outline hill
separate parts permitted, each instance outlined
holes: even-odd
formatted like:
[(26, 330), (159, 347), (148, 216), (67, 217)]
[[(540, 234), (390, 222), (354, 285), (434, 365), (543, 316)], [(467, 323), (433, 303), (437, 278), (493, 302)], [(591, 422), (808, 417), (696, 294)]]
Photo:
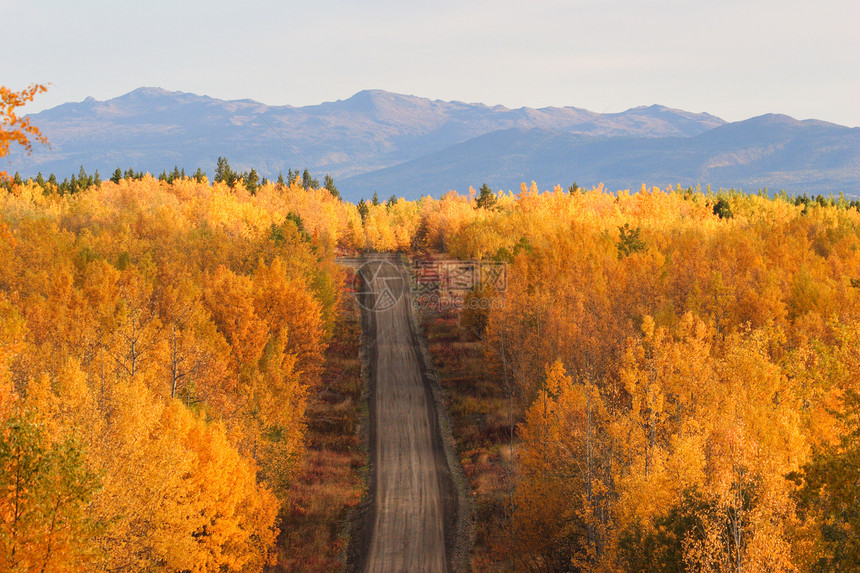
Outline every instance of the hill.
[(817, 121), (799, 121), (783, 116), (770, 115), (730, 124), (708, 113), (694, 113), (653, 105), (611, 114), (600, 114), (576, 107), (520, 108), (435, 100), (377, 90), (362, 91), (347, 99), (305, 107), (272, 106), (251, 100), (226, 101), (194, 94), (144, 87), (105, 102), (90, 98), (33, 114), (32, 120), (48, 138), (52, 147), (36, 149), (30, 157), (13, 151), (9, 168), (26, 176), (55, 173), (62, 178), (83, 166), (104, 176), (119, 167), (160, 173), (177, 165), (191, 172), (200, 166), (211, 175), (218, 156), (226, 156), (237, 170), (255, 169), (270, 178), (291, 168), (307, 168), (320, 179), (326, 173), (332, 174), (345, 197), (351, 200), (374, 193), (415, 197), (421, 194), (438, 195), (452, 188), (462, 190), (487, 182), (495, 188), (517, 189), (522, 181), (536, 180), (544, 188), (576, 181), (581, 185), (604, 183), (610, 188), (672, 183), (780, 189), (801, 193), (860, 192), (860, 130)]
[(773, 191), (783, 189), (794, 193), (837, 194), (842, 191), (851, 196), (860, 194), (860, 129), (770, 115), (718, 127), (692, 137), (647, 138), (631, 136), (612, 137), (562, 133), (537, 129), (511, 129), (491, 133), (399, 165), (346, 179), (343, 186), (366, 196), (379, 189), (382, 196), (388, 196), (388, 190), (407, 189), (406, 195), (437, 194), (439, 188), (464, 189), (486, 182), (494, 189), (517, 189), (518, 182), (535, 180), (541, 190), (560, 184), (565, 188), (573, 181), (589, 186), (604, 182), (610, 189), (639, 188), (640, 184), (729, 187), (752, 191), (767, 187)]

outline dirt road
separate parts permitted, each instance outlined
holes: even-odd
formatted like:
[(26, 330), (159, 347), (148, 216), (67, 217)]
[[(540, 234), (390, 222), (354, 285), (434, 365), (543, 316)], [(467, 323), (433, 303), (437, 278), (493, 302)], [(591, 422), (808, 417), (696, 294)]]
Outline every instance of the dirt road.
[(360, 301), (364, 309), (366, 343), (368, 347), (371, 480), (371, 501), (365, 513), (362, 531), (356, 542), (360, 545), (356, 569), (363, 572), (449, 572), (452, 568), (451, 547), (457, 508), (457, 499), (441, 438), (436, 406), (409, 306), (408, 280), (396, 259), (380, 256), (366, 261), (360, 271), (366, 280)]

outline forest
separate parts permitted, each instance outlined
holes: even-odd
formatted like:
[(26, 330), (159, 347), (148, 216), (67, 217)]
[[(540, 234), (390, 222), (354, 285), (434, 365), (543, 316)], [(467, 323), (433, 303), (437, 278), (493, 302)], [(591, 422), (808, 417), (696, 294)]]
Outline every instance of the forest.
[[(718, 195), (678, 189), (607, 193), (603, 189), (543, 192), (523, 186), (520, 195), (500, 195), (491, 207), (479, 208), (467, 197), (450, 197), (427, 214), (426, 239), (457, 257), (504, 260), (510, 265), (505, 293), (481, 292), (482, 297), (503, 296), (504, 304), (461, 313), (459, 326), (480, 341), (477, 369), (489, 372), (483, 385), (502, 384), (502, 405), (486, 400), (469, 405), (488, 422), (513, 412), (515, 433), (485, 440), (482, 456), (506, 456), (512, 466), (509, 498), (502, 501), (500, 527), (489, 531), (489, 557), (481, 570), (498, 570), (501, 559), (514, 571), (846, 571), (860, 563), (858, 528), (860, 333), (860, 212), (845, 199), (822, 203), (737, 193)], [(478, 491), (492, 472), (473, 474)], [(436, 218), (456, 205), (464, 209), (457, 216)]]
[(45, 193), (36, 184), (2, 194), (0, 297), (4, 435), (2, 475), (5, 528), (2, 532), (4, 570), (29, 570), (41, 560), (83, 570), (260, 570), (275, 539), (278, 508), (303, 447), (306, 388), (319, 375), (340, 292), (340, 271), (332, 261), (337, 219), (323, 215), (336, 202), (327, 191), (259, 192), (253, 202), (219, 184), (211, 186), (188, 179), (169, 185), (147, 177), (138, 181), (104, 182), (72, 197)]
[[(66, 188), (56, 181), (7, 178), (0, 197), (0, 571), (264, 571), (290, 550), (290, 508), (315, 420), (308, 404), (323, 375), (348, 293), (337, 255), (379, 251), (421, 257), (490, 261), (507, 265), (506, 289), (478, 284), (468, 296), (493, 301), (448, 314), (452, 338), (434, 354), (441, 363), (467, 347), (473, 351), (467, 368), (446, 383), (459, 451), (478, 513), (471, 567), (474, 571), (595, 572), (624, 571), (851, 571), (860, 563), (860, 209), (856, 201), (669, 187), (612, 192), (601, 187), (540, 190), (450, 192), (437, 199), (342, 202), (332, 188), (290, 173), (287, 181), (252, 181), (244, 173), (210, 182), (205, 175), (119, 174)], [(461, 387), (468, 373), (480, 392)], [(351, 422), (338, 431), (355, 437)]]

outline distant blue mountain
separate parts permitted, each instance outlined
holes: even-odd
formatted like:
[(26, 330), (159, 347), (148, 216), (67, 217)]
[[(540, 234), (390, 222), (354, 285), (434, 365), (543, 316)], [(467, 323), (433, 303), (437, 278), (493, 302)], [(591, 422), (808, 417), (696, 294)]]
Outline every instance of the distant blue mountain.
[(674, 184), (740, 188), (753, 191), (763, 187), (795, 193), (833, 193), (860, 194), (860, 130), (813, 120), (798, 121), (786, 116), (768, 115), (730, 124), (714, 116), (656, 106), (640, 107), (613, 114), (600, 114), (573, 107), (532, 109), (438, 101), (374, 90), (360, 92), (348, 99), (306, 107), (270, 106), (251, 100), (228, 101), (156, 88), (141, 88), (117, 98), (69, 103), (30, 116), (51, 142), (51, 148), (36, 148), (30, 157), (13, 151), (7, 170), (30, 176), (55, 172), (61, 179), (79, 170), (98, 171), (106, 178), (117, 167), (160, 173), (178, 166), (192, 173), (198, 166), (211, 175), (218, 157), (226, 156), (235, 170), (255, 168), (270, 179), (289, 169), (308, 168), (318, 179), (330, 172), (344, 196), (352, 200), (378, 193), (380, 197), (434, 195), (488, 183), (495, 189), (518, 189), (521, 182), (537, 181), (542, 189), (577, 182), (581, 187), (603, 183), (611, 189)]

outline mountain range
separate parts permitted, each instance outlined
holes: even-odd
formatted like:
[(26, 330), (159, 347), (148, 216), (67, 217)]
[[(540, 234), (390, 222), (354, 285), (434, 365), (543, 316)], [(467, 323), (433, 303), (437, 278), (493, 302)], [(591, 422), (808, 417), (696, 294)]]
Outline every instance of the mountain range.
[(860, 195), (860, 130), (816, 120), (799, 121), (784, 115), (768, 114), (732, 124), (707, 113), (695, 113), (654, 105), (604, 115), (576, 107), (519, 108), (434, 100), (376, 90), (362, 91), (347, 99), (301, 107), (267, 105), (251, 100), (226, 101), (188, 93), (144, 87), (110, 100), (67, 103), (29, 116), (51, 143), (50, 147), (36, 147), (30, 156), (13, 150), (7, 170), (26, 176), (54, 173), (61, 179), (83, 168), (109, 176), (117, 167), (160, 173), (178, 166), (191, 173), (200, 167), (211, 176), (218, 156), (227, 157), (234, 170), (254, 169), (270, 179), (289, 169), (307, 169), (321, 181), (324, 174), (331, 174), (345, 199), (368, 197), (439, 195), (453, 188), (461, 192), (486, 182), (494, 189), (518, 190), (522, 182), (536, 181), (542, 190), (576, 181), (582, 188), (602, 183), (609, 189), (638, 189), (640, 185), (706, 185), (755, 191), (764, 188), (792, 193)]

